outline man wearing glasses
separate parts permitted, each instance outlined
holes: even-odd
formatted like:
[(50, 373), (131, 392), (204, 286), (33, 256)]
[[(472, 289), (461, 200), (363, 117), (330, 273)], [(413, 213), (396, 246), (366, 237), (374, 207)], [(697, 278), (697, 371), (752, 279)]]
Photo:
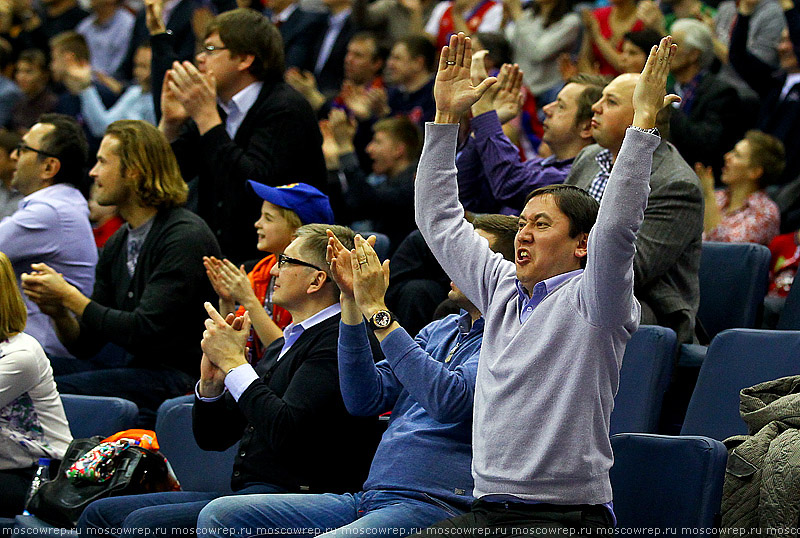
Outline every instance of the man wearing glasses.
[[(225, 320), (209, 302), (204, 305), (209, 314), (202, 342), (201, 378), (196, 386), (193, 429), (198, 446), (206, 450), (222, 451), (239, 442), (230, 484), (236, 495), (251, 493), (313, 493), (359, 491), (378, 441), (377, 419), (352, 417), (346, 410), (340, 390), (337, 366), (337, 346), (340, 318), (339, 289), (333, 281), (325, 258), (328, 242), (326, 229), (331, 228), (347, 247), (353, 248), (353, 232), (345, 227), (326, 224), (308, 224), (297, 229), (297, 237), (285, 250), (271, 270), (275, 280), (272, 301), (290, 312), (293, 322), (284, 329), (284, 337), (270, 344), (255, 368), (247, 362), (245, 349), (250, 327), (249, 315)], [(143, 528), (168, 536), (181, 536), (194, 531), (200, 510), (221, 493), (195, 492), (170, 492), (103, 499), (91, 504), (82, 515), (78, 529), (114, 529), (123, 536)]]
[[(47, 263), (85, 294), (92, 292), (98, 255), (93, 238), (87, 202), (76, 186), (83, 180), (87, 154), (87, 144), (83, 131), (74, 119), (60, 114), (44, 114), (10, 154), (15, 170), (10, 185), (24, 196), (16, 213), (0, 221), (0, 250), (9, 256), (18, 279), (22, 273), (31, 272), (31, 263)], [(48, 316), (25, 296), (28, 318), (25, 332), (37, 338), (50, 358), (69, 358), (73, 357), (59, 341)]]
[(240, 232), (249, 229), (259, 210), (259, 201), (250, 196), (247, 179), (272, 186), (302, 181), (325, 191), (327, 183), (325, 165), (321, 150), (322, 140), (313, 110), (305, 99), (283, 81), (284, 57), (280, 33), (266, 17), (251, 9), (236, 9), (217, 16), (209, 25), (195, 65), (188, 62), (164, 63), (174, 56), (171, 50), (171, 35), (162, 30), (154, 14), (150, 13), (153, 53), (153, 79), (155, 85), (166, 70), (161, 96), (161, 119), (159, 128), (171, 143), (186, 181), (198, 177), (198, 211), (214, 232), (225, 255), (238, 263), (258, 256), (249, 236)]

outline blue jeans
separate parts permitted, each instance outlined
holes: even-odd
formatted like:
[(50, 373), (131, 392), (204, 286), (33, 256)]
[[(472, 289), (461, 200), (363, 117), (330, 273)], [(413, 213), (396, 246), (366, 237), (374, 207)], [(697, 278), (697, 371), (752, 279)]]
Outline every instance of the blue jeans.
[[(187, 537), (187, 529), (196, 529), (198, 513), (211, 501), (222, 494), (214, 492), (163, 492), (147, 494), (105, 498), (91, 503), (83, 512), (77, 526), (80, 533), (88, 529), (96, 529), (92, 534), (112, 536), (135, 536), (131, 529), (150, 529), (150, 535)], [(280, 493), (284, 491), (280, 487), (264, 484), (249, 485), (232, 495), (264, 493)]]
[[(405, 536), (445, 519), (459, 515), (462, 511), (444, 502), (421, 493), (408, 491), (373, 490), (354, 494), (296, 494), (223, 497), (209, 503), (202, 511), (197, 521), (198, 535), (224, 538), (243, 537), (264, 533), (258, 529), (288, 530), (268, 534), (299, 536), (317, 536), (321, 534), (327, 538), (339, 536), (373, 534), (377, 536), (385, 534), (395, 537)], [(366, 531), (366, 529), (393, 529), (389, 532)]]

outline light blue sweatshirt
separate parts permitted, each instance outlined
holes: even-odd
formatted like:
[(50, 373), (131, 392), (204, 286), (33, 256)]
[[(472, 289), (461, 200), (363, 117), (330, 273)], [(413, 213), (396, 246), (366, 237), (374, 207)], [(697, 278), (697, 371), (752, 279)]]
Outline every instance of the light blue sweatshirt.
[(613, 500), (609, 474), (613, 459), (609, 436), (609, 421), (619, 380), (619, 371), (626, 344), (638, 327), (641, 309), (633, 294), (634, 241), (647, 203), (652, 155), (661, 138), (629, 128), (608, 183), (596, 224), (589, 236), (587, 264), (584, 271), (554, 288), (522, 323), (520, 317), (515, 265), (494, 252), (463, 218), (463, 208), (459, 205), (454, 163), (458, 126), (429, 124), (415, 184), (416, 221), (431, 250), (453, 281), (485, 316), (486, 324), (476, 383), (473, 431), (473, 458), (474, 496), (512, 495), (525, 500), (565, 505), (604, 504)]

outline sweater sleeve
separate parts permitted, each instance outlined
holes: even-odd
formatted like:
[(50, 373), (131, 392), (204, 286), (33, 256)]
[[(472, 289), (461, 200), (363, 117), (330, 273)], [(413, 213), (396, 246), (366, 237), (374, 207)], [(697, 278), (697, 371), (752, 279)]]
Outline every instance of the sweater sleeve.
[(338, 349), (339, 381), (346, 408), (352, 414), (358, 416), (375, 416), (391, 410), (402, 390), (402, 386), (389, 365), (385, 360), (375, 364), (364, 322), (355, 326), (340, 323)]
[(629, 128), (607, 184), (595, 224), (589, 236), (587, 262), (580, 288), (580, 311), (593, 326), (620, 326), (629, 321), (635, 302), (633, 293), (634, 283), (633, 261), (636, 250), (634, 243), (642, 221), (650, 190), (649, 185), (653, 153), (660, 142), (660, 137)]
[(749, 32), (751, 16), (738, 15), (732, 32), (729, 49), (729, 59), (731, 64), (736, 71), (757, 93), (763, 97), (770, 91), (773, 86), (771, 74), (775, 69), (747, 49), (747, 40)]
[[(472, 415), (474, 391), (477, 372), (478, 352), (451, 371), (445, 364), (436, 360), (401, 328), (392, 332), (382, 341), (381, 346), (394, 374), (415, 401), (419, 402), (432, 418), (441, 423), (454, 423), (469, 419)], [(426, 329), (422, 330), (420, 337), (424, 339)]]
[(555, 167), (543, 168), (539, 165), (543, 159), (537, 157), (522, 163), (518, 149), (505, 134), (496, 112), (492, 111), (481, 115), (473, 119), (472, 126), (475, 133), (475, 142), (490, 188), (495, 199), (506, 205), (521, 210), (525, 197), (536, 188), (552, 184), (563, 183), (567, 176), (566, 172)]
[(0, 354), (0, 390), (0, 409), (5, 407), (23, 394), (35, 387), (39, 380), (39, 373), (33, 352), (27, 349), (17, 349), (5, 354)]
[(420, 160), (415, 185), (415, 216), (418, 227), (440, 265), (471, 302), (482, 312), (486, 311), (496, 286), (501, 279), (515, 274), (514, 264), (503, 259), (502, 255), (492, 252), (486, 240), (478, 235), (464, 217), (464, 210), (458, 200), (457, 175), (455, 164), (455, 153), (458, 130), (458, 124), (442, 124), (426, 123), (423, 153)]

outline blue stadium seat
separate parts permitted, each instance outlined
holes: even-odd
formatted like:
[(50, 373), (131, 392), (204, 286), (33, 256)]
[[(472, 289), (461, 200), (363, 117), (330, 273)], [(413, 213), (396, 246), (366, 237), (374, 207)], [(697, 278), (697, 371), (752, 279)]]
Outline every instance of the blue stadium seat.
[(179, 480), (184, 491), (214, 491), (224, 493), (231, 493), (230, 480), (234, 459), (238, 444), (223, 452), (214, 452), (202, 450), (195, 441), (192, 429), (192, 411), (194, 396), (183, 396), (165, 401), (158, 409), (155, 429), (161, 452), (166, 456)]
[(73, 438), (88, 438), (96, 435), (107, 437), (119, 431), (137, 427), (139, 410), (136, 404), (128, 400), (116, 397), (110, 397), (62, 394), (61, 398)]
[(680, 435), (702, 435), (721, 440), (733, 435), (747, 433), (747, 428), (739, 413), (739, 394), (741, 390), (759, 383), (787, 376), (800, 374), (800, 331), (777, 331), (746, 329), (734, 329), (721, 332), (712, 342), (706, 358), (702, 365), (696, 385), (690, 401)]
[[(769, 268), (771, 256), (769, 249), (762, 245), (746, 243), (703, 242), (699, 274), (700, 286), (700, 303), (697, 317), (710, 340), (723, 330), (734, 328), (755, 328), (759, 311), (767, 291)], [(698, 367), (702, 362), (708, 349), (704, 346), (683, 344), (680, 351), (679, 365), (683, 366)]]
[(611, 434), (626, 432), (656, 433), (664, 395), (668, 386), (676, 351), (676, 333), (670, 329), (662, 327), (644, 325), (636, 332), (628, 343), (624, 354), (620, 376), (619, 390), (615, 398), (615, 406), (610, 418)]
[(618, 434), (611, 437), (615, 461), (610, 473), (613, 492), (613, 506), (618, 522), (617, 533), (623, 529), (636, 529), (641, 532), (656, 529), (677, 529), (676, 535), (697, 536), (691, 529), (701, 529), (705, 531), (714, 528), (720, 508), (727, 454), (723, 444), (713, 439), (696, 436), (678, 437), (647, 434)]
[(777, 325), (777, 329), (782, 330), (800, 330), (800, 284), (797, 286), (792, 286), (787, 297)]

